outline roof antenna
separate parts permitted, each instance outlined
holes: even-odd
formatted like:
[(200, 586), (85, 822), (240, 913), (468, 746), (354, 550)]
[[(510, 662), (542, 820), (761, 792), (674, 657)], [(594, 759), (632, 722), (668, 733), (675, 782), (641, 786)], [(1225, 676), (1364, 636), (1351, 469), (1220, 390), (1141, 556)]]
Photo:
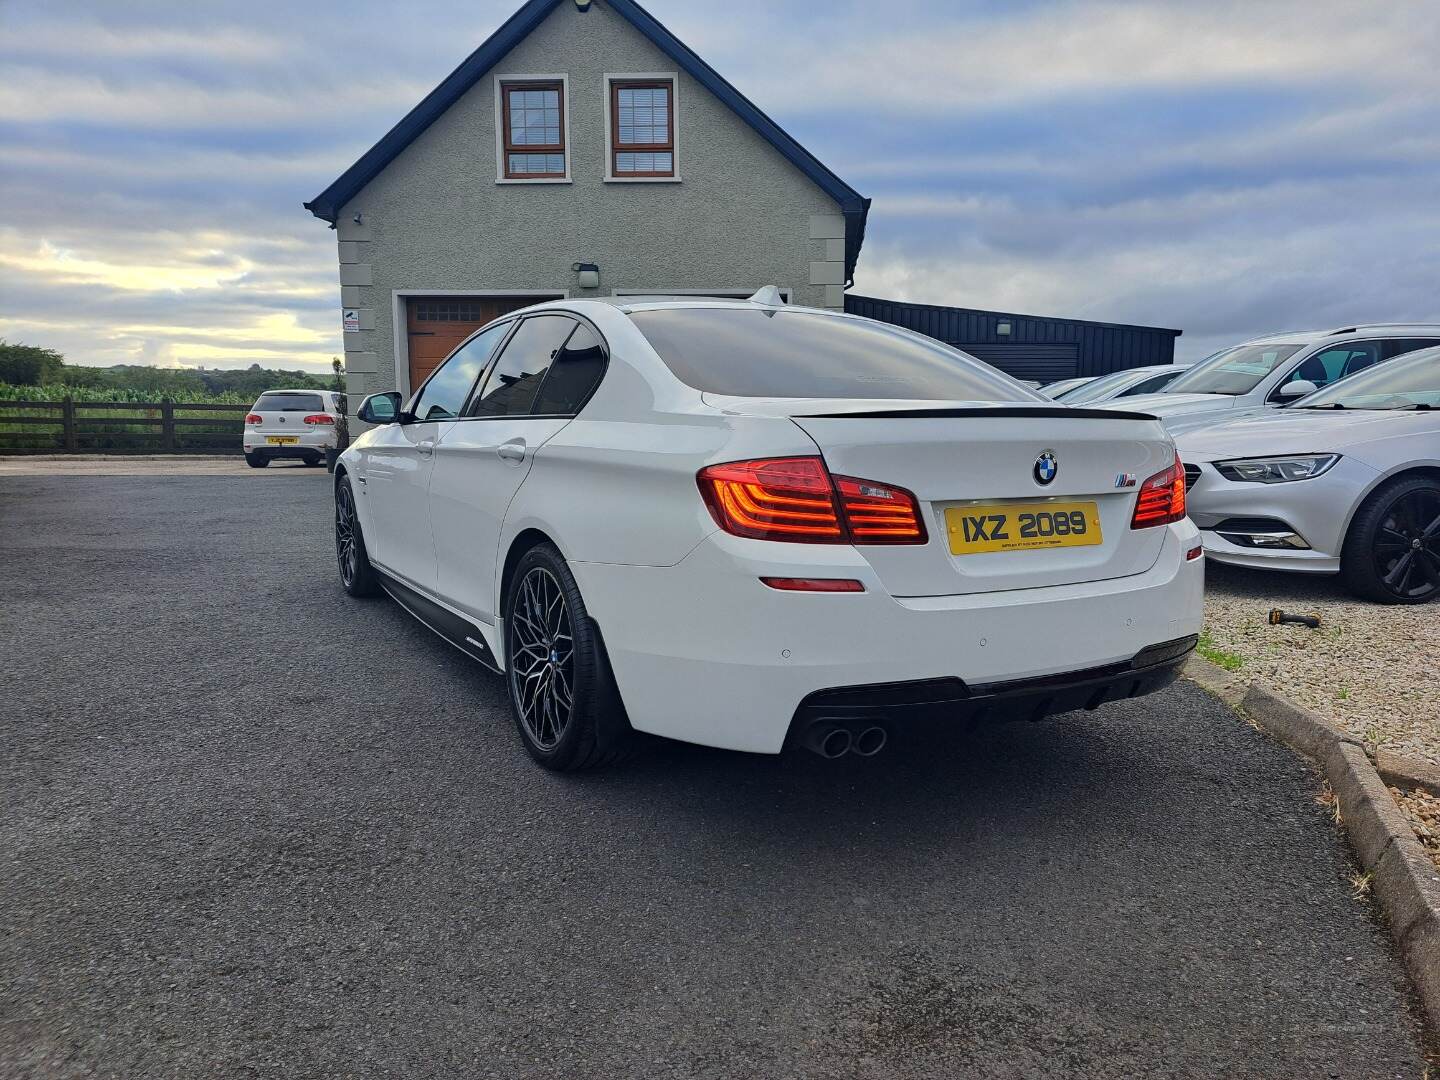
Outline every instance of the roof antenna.
[(774, 285), (763, 287), (748, 298), (747, 302), (768, 307), (777, 307), (785, 305), (785, 300), (779, 289)]

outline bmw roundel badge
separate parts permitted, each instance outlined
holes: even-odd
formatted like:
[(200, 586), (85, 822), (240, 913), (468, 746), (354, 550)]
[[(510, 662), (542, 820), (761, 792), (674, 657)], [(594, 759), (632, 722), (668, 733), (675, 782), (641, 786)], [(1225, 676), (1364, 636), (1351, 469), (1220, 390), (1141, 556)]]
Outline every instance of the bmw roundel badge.
[(1045, 450), (1037, 457), (1033, 470), (1034, 478), (1039, 485), (1046, 486), (1053, 482), (1058, 472), (1058, 463), (1056, 455), (1053, 450)]

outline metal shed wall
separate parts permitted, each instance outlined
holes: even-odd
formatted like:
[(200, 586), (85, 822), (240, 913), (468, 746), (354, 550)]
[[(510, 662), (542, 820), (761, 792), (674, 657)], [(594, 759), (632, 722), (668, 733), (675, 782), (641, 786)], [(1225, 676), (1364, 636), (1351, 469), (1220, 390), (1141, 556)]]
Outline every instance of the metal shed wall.
[[(1174, 329), (1033, 316), (972, 309), (913, 304), (849, 294), (845, 295), (845, 311), (923, 333), (962, 349), (974, 346), (973, 352), (990, 364), (1023, 378), (1058, 379), (1065, 345), (1074, 349), (1074, 376), (1091, 376), (1141, 366), (1174, 363), (1175, 340), (1183, 331)], [(1003, 321), (1011, 324), (1010, 335), (997, 334), (997, 325)], [(1042, 369), (1034, 365), (1040, 356), (1049, 357)]]

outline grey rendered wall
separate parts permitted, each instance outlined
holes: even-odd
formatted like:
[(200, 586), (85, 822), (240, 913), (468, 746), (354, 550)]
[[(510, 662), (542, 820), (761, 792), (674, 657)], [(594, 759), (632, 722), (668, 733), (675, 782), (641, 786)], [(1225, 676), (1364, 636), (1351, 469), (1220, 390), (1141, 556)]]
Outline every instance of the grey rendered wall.
[[(361, 328), (345, 334), (349, 391), (356, 395), (401, 387), (406, 373), (396, 373), (395, 290), (558, 290), (573, 296), (611, 294), (614, 290), (729, 289), (772, 284), (791, 289), (792, 303), (843, 308), (843, 222), (836, 204), (733, 113), (683, 72), (677, 77), (677, 183), (606, 182), (605, 75), (672, 72), (677, 66), (601, 0), (584, 13), (564, 3), (344, 208), (337, 224), (343, 304)], [(568, 75), (570, 184), (497, 184), (495, 75)], [(570, 266), (578, 261), (601, 265), (601, 289), (581, 291)]]

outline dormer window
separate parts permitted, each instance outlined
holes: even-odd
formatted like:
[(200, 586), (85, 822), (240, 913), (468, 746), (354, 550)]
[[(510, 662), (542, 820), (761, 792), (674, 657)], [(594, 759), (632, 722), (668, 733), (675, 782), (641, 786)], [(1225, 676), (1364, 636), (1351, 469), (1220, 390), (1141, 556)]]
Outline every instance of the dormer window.
[(498, 79), (500, 124), (502, 136), (501, 155), (501, 177), (506, 180), (539, 180), (562, 181), (568, 179), (566, 96), (565, 80), (558, 78)]
[(608, 179), (672, 179), (676, 177), (674, 77), (611, 77), (609, 112), (610, 153)]

